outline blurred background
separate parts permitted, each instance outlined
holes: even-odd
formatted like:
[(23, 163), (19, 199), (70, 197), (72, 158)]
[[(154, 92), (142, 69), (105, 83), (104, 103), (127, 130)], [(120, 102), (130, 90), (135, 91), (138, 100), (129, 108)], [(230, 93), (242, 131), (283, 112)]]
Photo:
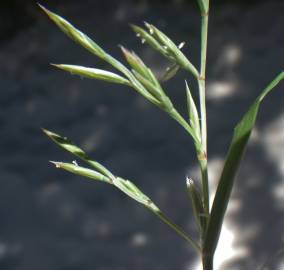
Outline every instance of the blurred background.
[[(192, 234), (196, 236), (196, 228), (192, 221), (192, 212), (185, 190), (185, 179), (187, 175), (199, 182), (199, 175), (191, 140), (181, 127), (130, 89), (101, 82), (78, 78), (52, 68), (48, 63), (66, 63), (109, 69), (109, 67), (70, 40), (55, 27), (36, 5), (35, 1), (23, 0), (2, 0), (0, 4), (0, 123), (1, 129), (0, 136), (0, 267), (4, 270), (90, 270), (116, 270), (141, 269), (169, 270), (174, 269), (189, 270), (198, 268), (198, 258), (190, 247), (145, 209), (116, 190), (103, 184), (91, 182), (58, 170), (49, 164), (48, 160), (73, 161), (73, 157), (60, 149), (41, 132), (40, 128), (44, 127), (70, 138), (85, 149), (91, 156), (104, 164), (116, 174), (132, 180), (147, 194), (174, 220)], [(214, 0), (212, 4), (210, 23), (207, 96), (208, 101), (210, 180), (214, 191), (232, 134), (232, 129), (259, 93), (284, 68), (284, 5), (283, 1), (230, 1)], [(284, 197), (284, 85), (282, 84), (264, 103), (244, 161), (237, 179), (215, 261), (217, 269), (260, 269), (266, 263), (266, 269), (284, 270)], [(122, 60), (118, 43), (135, 50), (155, 72), (159, 76), (163, 75), (168, 63), (147, 46), (141, 44), (129, 28), (128, 23), (142, 24), (146, 20), (163, 30), (178, 43), (186, 41), (184, 52), (198, 65), (200, 24), (198, 9), (194, 0), (150, 1), (49, 0), (40, 2), (69, 20), (95, 40), (114, 56)], [(182, 113), (186, 113), (184, 78), (188, 79), (196, 98), (197, 90), (193, 78), (181, 71), (175, 78), (163, 85)]]

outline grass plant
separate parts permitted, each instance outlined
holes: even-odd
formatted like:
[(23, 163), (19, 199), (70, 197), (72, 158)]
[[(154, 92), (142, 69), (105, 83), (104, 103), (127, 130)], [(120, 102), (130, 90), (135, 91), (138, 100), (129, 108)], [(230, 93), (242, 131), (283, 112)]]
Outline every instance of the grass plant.
[[(210, 10), (210, 0), (197, 0), (201, 16), (201, 39), (200, 64), (197, 68), (186, 56), (182, 51), (183, 43), (178, 45), (164, 33), (152, 24), (147, 23), (142, 27), (135, 25), (131, 25), (132, 29), (141, 40), (167, 59), (170, 63), (170, 68), (165, 72), (164, 81), (174, 76), (179, 69), (183, 69), (190, 73), (197, 80), (199, 92), (199, 101), (195, 101), (187, 82), (185, 86), (185, 99), (189, 114), (185, 117), (180, 114), (163, 88), (162, 83), (136, 53), (121, 46), (122, 52), (129, 67), (123, 64), (109, 54), (93, 40), (76, 28), (65, 19), (41, 6), (52, 21), (66, 34), (73, 40), (94, 55), (107, 63), (115, 69), (117, 73), (99, 69), (80, 66), (61, 64), (54, 66), (65, 71), (85, 77), (109, 82), (115, 84), (122, 84), (132, 89), (170, 116), (187, 132), (194, 144), (200, 169), (200, 177), (201, 191), (192, 179), (186, 179), (186, 186), (192, 205), (195, 221), (199, 229), (199, 236), (196, 240), (165, 215), (159, 207), (132, 182), (115, 175), (101, 164), (90, 157), (80, 148), (68, 139), (48, 130), (44, 130), (47, 136), (60, 146), (85, 162), (88, 167), (83, 167), (73, 163), (52, 162), (56, 167), (90, 179), (104, 182), (117, 188), (126, 195), (146, 207), (193, 247), (200, 256), (204, 270), (212, 270), (214, 254), (217, 246), (223, 222), (237, 172), (257, 117), (262, 100), (284, 79), (284, 72), (280, 73), (259, 95), (235, 128), (216, 192), (215, 194), (209, 194), (207, 150), (206, 84), (206, 65), (209, 10)], [(209, 207), (209, 195), (214, 196), (213, 206)]]

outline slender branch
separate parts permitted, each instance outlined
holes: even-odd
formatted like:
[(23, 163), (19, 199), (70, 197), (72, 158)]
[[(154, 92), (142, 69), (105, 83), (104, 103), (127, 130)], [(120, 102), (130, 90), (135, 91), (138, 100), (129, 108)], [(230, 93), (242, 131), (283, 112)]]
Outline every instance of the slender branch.
[(200, 247), (192, 237), (187, 234), (184, 230), (172, 221), (164, 214), (160, 211), (154, 211), (155, 214), (164, 222), (169, 226), (180, 236), (185, 240), (191, 244), (195, 249), (199, 254), (201, 252), (201, 248)]
[(196, 149), (201, 149), (201, 142), (199, 138), (197, 136), (193, 129), (188, 123), (181, 115), (176, 109), (173, 109), (170, 113), (169, 111), (170, 116), (178, 122), (192, 137), (194, 141)]

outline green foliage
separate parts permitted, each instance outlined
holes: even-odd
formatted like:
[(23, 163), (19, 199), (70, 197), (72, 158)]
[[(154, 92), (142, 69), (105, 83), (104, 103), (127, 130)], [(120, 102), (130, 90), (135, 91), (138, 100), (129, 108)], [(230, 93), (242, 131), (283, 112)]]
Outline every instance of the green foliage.
[(186, 81), (186, 98), (188, 115), (187, 119), (180, 114), (164, 90), (160, 82), (152, 71), (137, 54), (123, 47), (121, 49), (129, 68), (114, 58), (87, 36), (61, 17), (45, 8), (41, 7), (65, 34), (92, 53), (113, 67), (119, 74), (104, 70), (93, 68), (71, 65), (53, 65), (58, 68), (71, 73), (88, 78), (101, 80), (130, 87), (165, 112), (182, 126), (193, 140), (200, 169), (202, 193), (196, 186), (192, 179), (187, 179), (187, 190), (193, 209), (195, 221), (199, 230), (199, 240), (195, 240), (176, 224), (167, 217), (150, 198), (146, 195), (132, 182), (116, 176), (101, 164), (91, 158), (80, 148), (66, 138), (52, 132), (43, 130), (54, 142), (86, 163), (90, 168), (80, 166), (76, 163), (52, 162), (56, 167), (80, 176), (99, 181), (112, 185), (128, 196), (144, 206), (157, 216), (180, 236), (194, 247), (196, 251), (201, 253), (204, 270), (213, 270), (213, 259), (227, 207), (233, 186), (234, 180), (256, 119), (260, 105), (265, 96), (284, 79), (283, 71), (259, 96), (242, 119), (235, 129), (232, 142), (230, 146), (215, 196), (212, 209), (209, 209), (209, 201), (207, 157), (207, 136), (205, 92), (206, 64), (208, 25), (209, 0), (197, 0), (200, 10), (202, 19), (201, 28), (201, 62), (199, 71), (185, 55), (181, 50), (184, 44), (176, 45), (174, 41), (152, 24), (145, 23), (145, 29), (135, 25), (130, 25), (139, 38), (171, 62), (161, 81), (166, 81), (175, 76), (179, 69), (184, 69), (193, 75), (198, 82), (199, 90), (199, 108), (198, 108)]
[(265, 96), (284, 79), (284, 72), (282, 72), (269, 84), (259, 96), (239, 123), (235, 128), (233, 137), (226, 159), (216, 193), (210, 217), (209, 224), (205, 244), (207, 251), (213, 254), (217, 245), (226, 209), (228, 204), (234, 181), (235, 176), (239, 167), (242, 158), (251, 133), (256, 121), (260, 105)]

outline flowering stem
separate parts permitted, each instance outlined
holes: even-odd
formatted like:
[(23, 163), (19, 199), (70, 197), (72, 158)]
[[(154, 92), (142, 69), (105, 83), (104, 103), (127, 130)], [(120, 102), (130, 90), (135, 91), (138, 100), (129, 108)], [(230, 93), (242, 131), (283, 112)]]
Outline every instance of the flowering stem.
[(203, 202), (206, 215), (207, 213), (206, 229), (202, 233), (201, 237), (202, 241), (202, 260), (203, 270), (213, 270), (213, 263), (214, 253), (210, 254), (206, 253), (205, 238), (210, 214), (209, 203), (209, 193), (208, 172), (207, 149), (207, 127), (206, 104), (206, 74), (207, 52), (208, 37), (209, 5), (206, 12), (201, 14), (202, 19), (201, 28), (201, 56), (200, 75), (198, 80), (199, 90), (200, 105), (201, 125), (201, 136), (202, 154), (199, 158), (200, 169), (201, 169), (202, 182)]
[(209, 197), (208, 176), (207, 153), (207, 128), (206, 105), (205, 91), (206, 67), (207, 49), (208, 29), (208, 13), (202, 14), (201, 45), (201, 60), (200, 75), (198, 80), (199, 90), (200, 107), (201, 123), (201, 135), (202, 153), (198, 156), (201, 172), (202, 179), (203, 197), (204, 208), (207, 214), (209, 214)]

